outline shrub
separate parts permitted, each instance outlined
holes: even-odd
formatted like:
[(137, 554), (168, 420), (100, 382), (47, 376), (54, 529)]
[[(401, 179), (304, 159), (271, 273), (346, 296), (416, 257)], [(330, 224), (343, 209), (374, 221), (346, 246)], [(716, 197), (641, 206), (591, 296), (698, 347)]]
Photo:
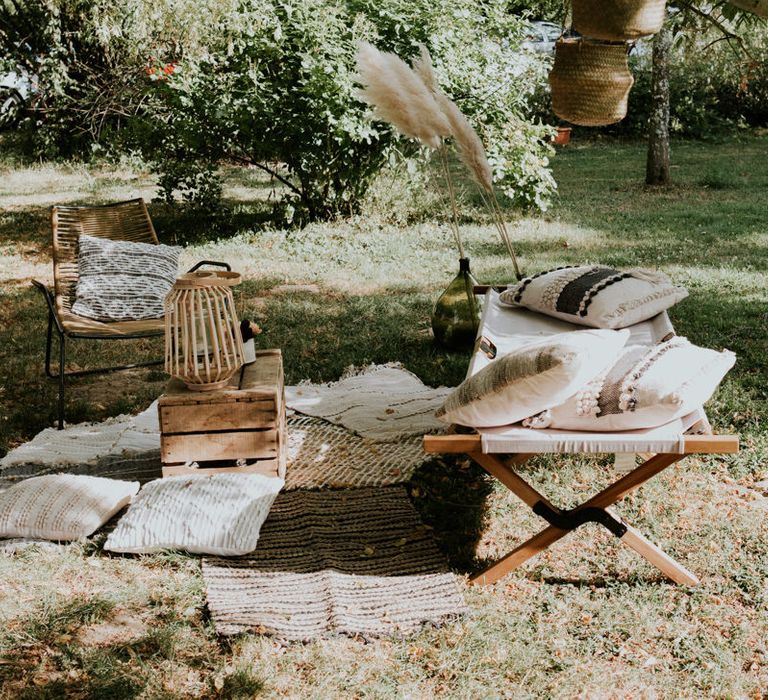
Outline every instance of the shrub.
[(142, 100), (143, 86), (131, 47), (140, 41), (125, 21), (121, 24), (111, 14), (110, 5), (103, 0), (61, 0), (57, 2), (42, 0), (26, 0), (22, 3), (0, 2), (0, 41), (9, 64), (22, 66), (31, 74), (36, 76), (39, 87), (22, 127), (30, 138), (35, 155), (46, 157), (70, 157), (87, 153), (110, 132), (121, 127), (128, 116), (136, 112)]
[[(140, 150), (157, 173), (161, 196), (169, 202), (178, 197), (204, 208), (214, 208), (221, 192), (216, 169), (223, 159), (250, 164), (270, 172), (289, 192), (280, 205), (281, 216), (298, 221), (355, 213), (371, 183), (392, 154), (396, 141), (387, 126), (371, 121), (364, 105), (355, 98), (354, 66), (357, 41), (365, 39), (408, 58), (424, 43), (432, 50), (443, 84), (484, 135), (502, 191), (519, 207), (544, 207), (554, 187), (548, 168), (547, 128), (523, 122), (521, 113), (537, 80), (544, 79), (537, 59), (519, 55), (523, 21), (508, 14), (505, 0), (196, 0), (128, 0), (118, 4), (102, 0), (30, 0), (24, 3), (0, 3), (4, 43), (16, 46), (44, 86), (28, 124), (41, 155), (86, 155), (94, 149)], [(398, 141), (397, 149), (413, 159), (418, 155), (416, 148)]]
[[(365, 106), (355, 98), (354, 67), (357, 41), (364, 38), (406, 57), (416, 54), (419, 42), (429, 45), (444, 85), (476, 123), (490, 147), (501, 188), (517, 206), (545, 206), (554, 186), (547, 165), (546, 128), (522, 123), (520, 114), (537, 72), (536, 60), (517, 57), (522, 24), (505, 12), (503, 2), (487, 0), (480, 6), (470, 0), (411, 0), (295, 0), (291, 3), (251, 0), (221, 18), (211, 30), (212, 41), (200, 55), (187, 55), (169, 80), (157, 81), (147, 119), (155, 127), (142, 129), (144, 151), (153, 158), (167, 199), (181, 189), (190, 201), (210, 200), (216, 162), (225, 157), (253, 164), (272, 173), (291, 192), (283, 203), (287, 217), (303, 221), (356, 212), (368, 188), (390, 156), (395, 142), (388, 126), (370, 121)], [(406, 145), (405, 152), (415, 156), (415, 149)]]

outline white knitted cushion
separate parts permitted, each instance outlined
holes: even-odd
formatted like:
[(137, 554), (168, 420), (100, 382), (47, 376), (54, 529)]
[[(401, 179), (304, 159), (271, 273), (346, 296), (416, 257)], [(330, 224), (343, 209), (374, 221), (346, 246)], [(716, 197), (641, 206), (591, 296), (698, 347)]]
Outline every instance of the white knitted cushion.
[(21, 537), (54, 540), (77, 540), (89, 536), (126, 505), (139, 488), (139, 483), (83, 475), (60, 474), (28, 478), (0, 493), (0, 537), (5, 538)]
[(196, 553), (238, 556), (255, 550), (261, 526), (268, 514), (274, 500), (284, 483), (282, 479), (254, 474), (225, 473), (208, 477), (198, 476), (180, 476), (164, 478), (150, 482), (144, 486), (105, 543), (105, 549), (116, 552), (135, 553), (149, 553), (169, 549), (180, 549)]
[(108, 239), (83, 235), (79, 239), (78, 270), (79, 277), (72, 312), (76, 315), (105, 322), (162, 318), (164, 314), (164, 300), (177, 276), (180, 247)]
[(612, 366), (629, 336), (629, 331), (599, 330), (590, 329), (557, 334), (524, 346), (508, 354), (496, 357), (491, 363), (468, 378), (448, 397), (435, 416), (444, 421), (472, 427), (492, 427), (512, 424), (561, 403), (583, 386)]
[(504, 304), (524, 307), (577, 324), (600, 328), (624, 328), (648, 319), (667, 309), (686, 297), (688, 293), (686, 289), (672, 285), (668, 277), (662, 273), (646, 270), (629, 270), (623, 272), (606, 266), (573, 266), (542, 272), (525, 279), (500, 295), (499, 301)]
[(657, 427), (700, 408), (711, 396), (724, 376), (735, 362), (735, 355), (729, 351), (720, 352), (695, 346), (685, 339), (678, 337), (650, 348), (643, 346), (626, 346), (617, 361), (609, 371), (588, 384), (564, 403), (525, 421), (527, 427), (607, 432)]

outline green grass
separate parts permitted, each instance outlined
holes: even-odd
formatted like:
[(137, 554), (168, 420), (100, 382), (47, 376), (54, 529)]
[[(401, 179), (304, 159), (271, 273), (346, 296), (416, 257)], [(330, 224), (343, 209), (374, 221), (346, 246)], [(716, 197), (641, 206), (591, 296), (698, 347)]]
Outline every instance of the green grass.
[[(768, 138), (714, 144), (674, 143), (672, 188), (659, 190), (643, 186), (643, 144), (573, 143), (553, 160), (560, 194), (551, 212), (535, 217), (509, 216), (526, 271), (582, 262), (661, 268), (689, 289), (691, 296), (671, 311), (677, 330), (698, 344), (735, 350), (739, 359), (707, 409), (718, 430), (741, 433), (742, 451), (736, 456), (686, 459), (622, 502), (620, 513), (700, 576), (701, 588), (671, 586), (659, 573), (596, 526), (586, 526), (489, 590), (465, 589), (471, 613), (462, 620), (404, 638), (366, 642), (338, 637), (288, 646), (258, 634), (218, 641), (205, 614), (202, 584), (196, 560), (180, 554), (105, 558), (98, 543), (0, 558), (0, 697), (295, 697), (299, 698), (556, 697), (763, 697), (768, 683), (768, 502), (757, 482), (768, 479), (768, 279), (768, 196)], [(421, 196), (414, 207), (406, 188), (394, 182), (378, 187), (363, 217), (286, 232), (264, 227), (268, 186), (250, 171), (227, 171), (228, 213), (207, 223), (154, 204), (152, 212), (163, 240), (190, 241), (183, 264), (202, 258), (231, 260), (248, 278), (237, 290), (238, 309), (264, 325), (260, 345), (282, 347), (288, 382), (335, 380), (348, 365), (400, 361), (430, 385), (456, 384), (463, 376), (468, 356), (435, 349), (429, 332), (430, 305), (455, 272), (456, 256), (434, 195)], [(9, 163), (0, 167), (0, 279), (4, 281), (0, 309), (0, 454), (52, 423), (55, 391), (42, 377), (45, 314), (27, 279), (49, 278), (46, 206), (53, 202), (94, 202), (153, 193), (147, 174), (129, 170)], [(410, 485), (411, 497), (460, 576), (493, 559), (539, 528), (541, 521), (465, 459), (438, 459), (426, 463)], [(163, 373), (144, 370), (72, 382), (67, 408), (69, 420), (91, 420), (143, 408), (162, 391)], [(568, 460), (536, 459), (524, 474), (557, 504), (573, 505), (615, 478), (605, 458)], [(499, 240), (477, 210), (468, 207), (463, 228), (474, 272), (482, 282), (510, 282), (513, 276)], [(162, 343), (142, 340), (126, 348), (80, 344), (71, 358), (78, 365), (160, 355)]]

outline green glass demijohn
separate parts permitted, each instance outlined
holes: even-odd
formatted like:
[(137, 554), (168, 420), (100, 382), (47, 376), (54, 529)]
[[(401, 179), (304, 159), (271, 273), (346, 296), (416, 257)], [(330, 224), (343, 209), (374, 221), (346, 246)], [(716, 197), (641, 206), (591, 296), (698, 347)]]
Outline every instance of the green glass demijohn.
[(480, 306), (472, 288), (477, 284), (470, 270), (470, 262), (468, 258), (459, 258), (459, 272), (437, 301), (432, 316), (432, 327), (435, 339), (440, 344), (451, 349), (460, 350), (468, 350), (473, 347), (480, 321)]

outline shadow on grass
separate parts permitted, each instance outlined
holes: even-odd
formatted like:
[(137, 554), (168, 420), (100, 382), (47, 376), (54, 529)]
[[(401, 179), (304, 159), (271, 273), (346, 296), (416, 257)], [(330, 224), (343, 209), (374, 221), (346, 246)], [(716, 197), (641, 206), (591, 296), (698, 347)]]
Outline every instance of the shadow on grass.
[[(273, 208), (271, 203), (262, 200), (246, 203), (224, 199), (215, 213), (208, 213), (182, 204), (172, 205), (156, 202), (148, 202), (148, 209), (160, 242), (167, 244), (188, 245), (229, 238), (240, 232), (260, 229), (272, 226)], [(25, 206), (5, 209), (0, 215), (0, 239), (5, 245), (12, 244), (25, 246), (29, 253), (51, 256), (50, 206)], [(63, 197), (59, 204), (69, 206), (94, 206), (108, 203), (112, 201), (95, 196), (86, 198), (71, 198)]]
[(487, 516), (487, 500), (493, 488), (491, 480), (480, 467), (462, 455), (446, 455), (429, 460), (414, 474), (410, 486), (410, 495), (424, 523), (431, 528), (438, 545), (446, 556), (451, 568), (463, 573), (473, 573), (483, 568), (487, 563), (477, 558), (476, 552)]

